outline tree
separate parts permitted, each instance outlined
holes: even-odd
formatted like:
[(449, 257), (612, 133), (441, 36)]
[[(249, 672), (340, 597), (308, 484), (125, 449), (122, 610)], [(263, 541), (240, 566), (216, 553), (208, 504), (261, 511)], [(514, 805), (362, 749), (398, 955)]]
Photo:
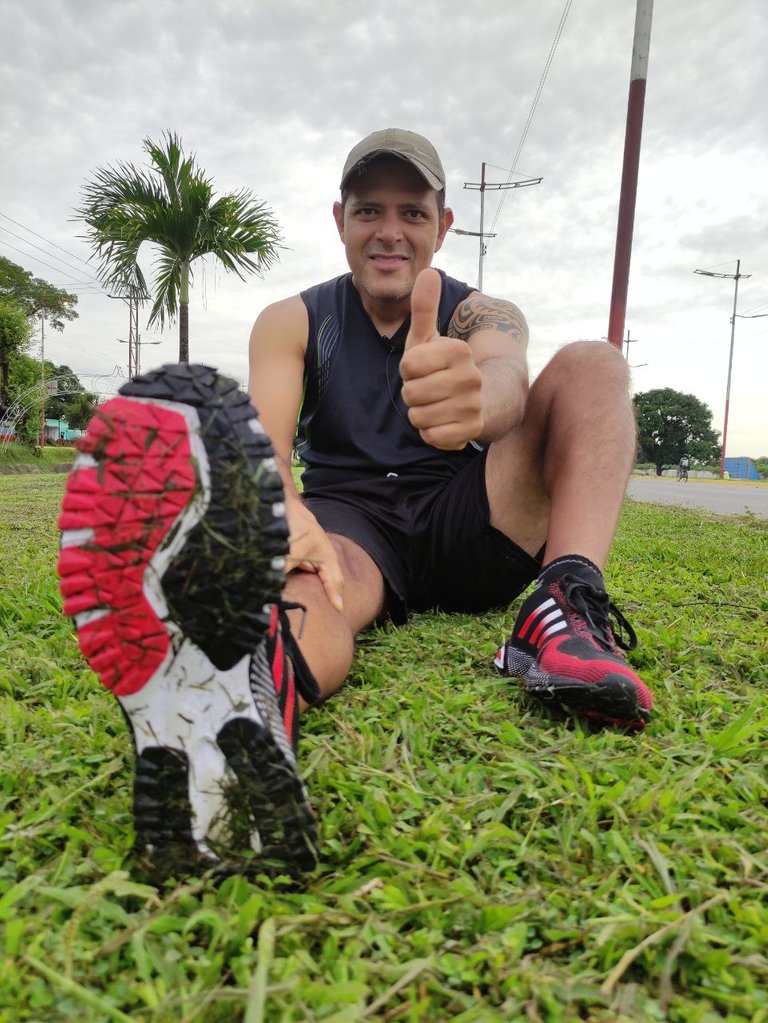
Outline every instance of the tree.
[(41, 428), (42, 411), (40, 401), (40, 391), (41, 371), (40, 362), (17, 350), (9, 355), (9, 366), (8, 411), (19, 408), (18, 401), (24, 407), (20, 417), (14, 417), (13, 423), (17, 440), (32, 446), (37, 444)]
[(0, 256), (0, 295), (10, 296), (23, 308), (27, 317), (32, 319), (42, 312), (51, 327), (59, 331), (64, 330), (65, 322), (79, 317), (76, 308), (78, 297), (54, 286), (42, 279), (33, 277), (31, 273), (4, 257)]
[[(0, 256), (0, 332), (0, 403), (10, 401), (10, 380), (15, 362), (9, 357), (14, 353), (22, 353), (31, 338), (35, 319), (41, 315), (54, 330), (63, 331), (66, 321), (71, 321), (78, 317), (76, 308), (78, 297), (52, 285), (4, 257)], [(23, 327), (19, 314), (19, 310), (25, 322)]]
[(277, 224), (268, 208), (245, 189), (215, 199), (211, 182), (197, 165), (195, 155), (185, 157), (179, 137), (167, 130), (160, 145), (145, 137), (142, 146), (152, 160), (148, 172), (126, 163), (99, 169), (83, 189), (83, 203), (74, 213), (87, 224), (87, 237), (100, 261), (99, 275), (104, 284), (134, 298), (148, 295), (146, 279), (138, 264), (139, 249), (145, 241), (157, 245), (155, 292), (148, 324), (179, 321), (179, 362), (189, 361), (189, 292), (194, 261), (205, 255), (214, 255), (225, 268), (244, 279), (248, 273), (262, 274), (276, 261), (279, 239)]
[(708, 406), (693, 395), (676, 391), (670, 388), (663, 388), (637, 394), (634, 398), (641, 460), (652, 462), (656, 468), (656, 474), (660, 476), (664, 464), (676, 464), (685, 451), (694, 459), (702, 463), (718, 459), (720, 451), (717, 434), (712, 427), (712, 413)]
[(93, 416), (99, 403), (98, 396), (90, 392), (81, 392), (73, 397), (72, 402), (67, 412), (66, 418), (69, 428), (77, 430), (84, 430), (90, 420)]
[(7, 406), (9, 398), (9, 378), (10, 356), (14, 353), (23, 351), (26, 347), (31, 336), (31, 324), (26, 312), (20, 303), (8, 294), (0, 294), (0, 415)]
[(71, 409), (79, 406), (80, 396), (85, 393), (81, 382), (72, 369), (66, 365), (53, 365), (46, 360), (45, 380), (57, 380), (56, 393), (46, 399), (46, 414), (48, 418), (70, 420)]

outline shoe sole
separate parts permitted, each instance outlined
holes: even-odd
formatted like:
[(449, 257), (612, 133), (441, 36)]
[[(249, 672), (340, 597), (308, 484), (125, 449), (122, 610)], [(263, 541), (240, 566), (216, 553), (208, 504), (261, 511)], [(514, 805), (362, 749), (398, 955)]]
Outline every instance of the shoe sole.
[(636, 683), (628, 677), (619, 673), (610, 673), (598, 682), (591, 683), (542, 671), (533, 656), (509, 646), (505, 664), (504, 647), (497, 654), (493, 664), (504, 675), (520, 679), (526, 693), (545, 703), (554, 703), (575, 715), (601, 724), (636, 730), (644, 729), (650, 719), (651, 711), (639, 705)]
[(287, 540), (282, 488), (270, 444), (246, 395), (206, 366), (169, 366), (124, 385), (119, 396), (101, 406), (78, 445), (80, 451), (67, 482), (60, 523), (62, 545), (58, 565), (65, 612), (73, 618), (82, 652), (104, 686), (116, 695), (132, 731), (136, 756), (134, 807), (137, 854), (153, 873), (167, 876), (212, 867), (222, 871), (262, 869), (270, 859), (284, 869), (305, 871), (316, 864), (314, 824), (282, 718), (266, 660), (264, 637), (270, 621), (270, 606), (281, 596)]

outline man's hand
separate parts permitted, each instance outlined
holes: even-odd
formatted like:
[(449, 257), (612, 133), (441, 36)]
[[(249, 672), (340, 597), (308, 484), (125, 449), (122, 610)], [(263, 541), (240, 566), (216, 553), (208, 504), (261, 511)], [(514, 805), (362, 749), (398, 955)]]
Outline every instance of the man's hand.
[(296, 570), (318, 574), (329, 601), (337, 611), (343, 612), (342, 590), (343, 586), (343, 576), (336, 552), (327, 534), (311, 512), (297, 496), (292, 497), (286, 494), (286, 513), (289, 529), (289, 550), (286, 567), (288, 571)]
[(411, 323), (400, 365), (400, 373), (403, 380), (402, 397), (408, 408), (409, 420), (427, 444), (443, 450), (460, 450), (483, 433), (484, 424), (482, 409), (482, 376), (474, 361), (471, 349), (465, 341), (441, 336), (437, 333), (438, 311), (442, 282), (437, 271), (429, 267), (418, 275), (411, 296)]

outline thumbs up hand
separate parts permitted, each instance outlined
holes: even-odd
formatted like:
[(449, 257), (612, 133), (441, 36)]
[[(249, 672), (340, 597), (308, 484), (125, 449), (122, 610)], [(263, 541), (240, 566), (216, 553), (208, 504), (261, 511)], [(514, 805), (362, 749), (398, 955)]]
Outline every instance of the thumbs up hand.
[(425, 443), (442, 450), (460, 450), (482, 434), (484, 423), (482, 408), (482, 378), (468, 343), (459, 339), (440, 336), (438, 332), (438, 312), (441, 290), (441, 278), (436, 270), (429, 268), (419, 272), (411, 296), (411, 322), (400, 367), (400, 373), (403, 381), (402, 396), (408, 410), (409, 419)]
[(411, 322), (405, 345), (405, 352), (415, 346), (429, 341), (434, 337), (438, 337), (438, 317), (442, 283), (439, 273), (431, 267), (420, 272), (416, 279), (411, 296)]

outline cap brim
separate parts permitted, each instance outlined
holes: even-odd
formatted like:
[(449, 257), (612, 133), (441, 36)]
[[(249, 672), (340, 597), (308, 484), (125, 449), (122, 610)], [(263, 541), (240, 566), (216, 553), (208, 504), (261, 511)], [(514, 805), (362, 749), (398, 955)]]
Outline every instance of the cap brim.
[(437, 191), (443, 191), (446, 185), (428, 169), (412, 156), (403, 154), (391, 149), (382, 148), (367, 154), (355, 163), (347, 172), (342, 179), (340, 187), (344, 190), (353, 174), (362, 172), (368, 163), (380, 155), (389, 155), (394, 156), (408, 163), (416, 169), (430, 187)]

